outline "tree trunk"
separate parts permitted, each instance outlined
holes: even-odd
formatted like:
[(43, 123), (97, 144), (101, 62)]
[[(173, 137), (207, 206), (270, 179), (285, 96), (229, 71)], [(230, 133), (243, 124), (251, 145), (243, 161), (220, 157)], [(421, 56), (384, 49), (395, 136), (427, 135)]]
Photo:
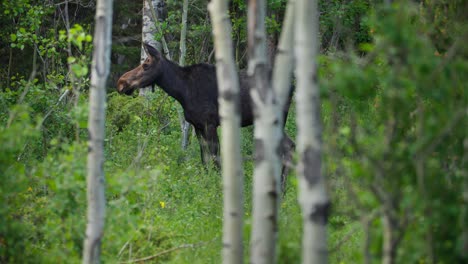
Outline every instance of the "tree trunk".
[(299, 181), (299, 200), (303, 215), (303, 220), (302, 263), (327, 263), (328, 258), (326, 225), (328, 220), (329, 200), (321, 170), (321, 163), (322, 131), (320, 117), (320, 102), (317, 78), (317, 56), (319, 44), (318, 39), (318, 15), (317, 0), (296, 0), (296, 9), (295, 47), (297, 87), (296, 97), (297, 111), (296, 115), (298, 132), (297, 136), (298, 162), (297, 173)]
[[(159, 50), (162, 50), (166, 58), (172, 60), (168, 46), (164, 36), (161, 37), (161, 44), (154, 39), (154, 33), (162, 30), (158, 22), (164, 21), (167, 13), (164, 0), (144, 0), (143, 19), (143, 41), (151, 44)], [(182, 67), (185, 64), (186, 44), (187, 12), (188, 12), (188, 0), (184, 0), (183, 7), (182, 28), (180, 42), (180, 52), (179, 63)], [(179, 119), (182, 133), (181, 146), (183, 150), (187, 148), (190, 129), (190, 124), (185, 120), (182, 108), (179, 106), (177, 109)], [(140, 89), (140, 95), (144, 95), (149, 91), (153, 89), (153, 87), (148, 87)], [(143, 48), (142, 51), (141, 64), (145, 60), (147, 56)]]
[(180, 67), (185, 65), (186, 47), (187, 23), (188, 7), (188, 0), (184, 0), (183, 5), (182, 20), (182, 24), (180, 40), (179, 49), (180, 50), (179, 63)]
[[(143, 0), (143, 4), (142, 27), (142, 43), (148, 43), (153, 46), (158, 48), (158, 50), (161, 50), (161, 44), (155, 40), (154, 36), (157, 31), (156, 22), (157, 22), (155, 17), (153, 14), (153, 10), (155, 10), (158, 5), (162, 0)], [(139, 96), (143, 96), (152, 90), (151, 86), (139, 89)], [(141, 58), (140, 60), (142, 64), (147, 57), (146, 51), (145, 53), (144, 49), (142, 45), (141, 52)]]
[(227, 0), (212, 0), (208, 6), (210, 13), (213, 27), (214, 43), (216, 51), (216, 66), (219, 94), (219, 112), (221, 123), (222, 135), (221, 154), (223, 181), (224, 196), (223, 247), (223, 263), (243, 263), (243, 257), (242, 237), (243, 197), (242, 193), (243, 183), (243, 174), (240, 147), (240, 122), (239, 81), (236, 73), (231, 36), (231, 26), (227, 11)]
[[(179, 49), (180, 47), (179, 65), (184, 67), (185, 63), (186, 47), (187, 24), (188, 2), (188, 0), (184, 0), (183, 5), (182, 21), (182, 25)], [(183, 111), (180, 106), (178, 109), (180, 120), (182, 133), (182, 137), (181, 144), (183, 150), (187, 149), (189, 136), (190, 129), (190, 125), (185, 119), (183, 115)]]
[(396, 240), (397, 240), (395, 232), (397, 227), (396, 224), (396, 220), (392, 218), (388, 212), (384, 212), (382, 217), (383, 229), (383, 251), (382, 264), (391, 264), (395, 263), (396, 251)]
[(98, 0), (97, 3), (95, 23), (94, 46), (91, 77), (90, 96), (90, 109), (88, 123), (89, 138), (88, 145), (87, 176), (87, 200), (88, 202), (86, 235), (84, 244), (83, 263), (99, 263), (100, 259), (101, 238), (103, 234), (105, 213), (104, 174), (104, 155), (105, 121), (106, 83), (109, 73), (110, 61), (113, 0)]
[(290, 92), (294, 56), (293, 51), (295, 9), (295, 4), (296, 0), (289, 0), (286, 8), (286, 12), (281, 33), (274, 64), (273, 75), (273, 88), (278, 100), (279, 118), (284, 122), (282, 113), (281, 111), (286, 103)]
[(250, 0), (248, 8), (248, 51), (249, 57), (248, 72), (251, 82), (251, 95), (253, 103), (254, 115), (255, 165), (253, 183), (253, 199), (251, 257), (251, 263), (276, 263), (276, 249), (279, 196), (280, 190), (280, 179), (281, 163), (278, 151), (283, 133), (281, 123), (278, 117), (277, 101), (268, 74), (269, 68), (266, 47), (265, 14), (266, 6), (265, 0)]
[[(291, 82), (293, 66), (293, 52), (294, 26), (295, 0), (289, 0), (286, 9), (286, 14), (284, 18), (282, 30), (275, 58), (273, 73), (273, 89), (277, 99), (277, 117), (281, 127), (284, 127), (285, 119), (286, 118), (283, 114), (285, 106), (290, 95), (291, 89)], [(284, 192), (288, 173), (290, 166), (293, 162), (293, 153), (295, 145), (283, 131), (282, 152), (282, 156), (283, 168), (281, 172), (281, 188)]]

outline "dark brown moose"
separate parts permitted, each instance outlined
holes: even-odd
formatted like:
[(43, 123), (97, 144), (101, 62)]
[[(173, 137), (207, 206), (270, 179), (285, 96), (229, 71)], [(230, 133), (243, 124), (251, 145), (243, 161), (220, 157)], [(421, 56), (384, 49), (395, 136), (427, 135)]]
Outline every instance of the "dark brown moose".
[[(163, 89), (168, 95), (176, 99), (181, 105), (184, 111), (185, 119), (194, 127), (200, 146), (202, 162), (206, 164), (212, 161), (219, 167), (219, 141), (217, 133), (217, 128), (220, 124), (220, 120), (218, 112), (218, 92), (216, 72), (215, 66), (203, 63), (182, 67), (167, 59), (158, 51), (153, 47), (147, 44), (143, 45), (148, 56), (146, 60), (139, 66), (121, 76), (117, 84), (117, 89), (119, 93), (131, 95), (136, 89), (156, 85)], [(240, 87), (240, 104), (241, 126), (245, 127), (253, 124), (253, 114), (248, 82), (246, 74), (241, 72), (239, 77)], [(294, 147), (294, 143), (285, 133), (282, 142), (283, 156), (291, 157), (291, 152)], [(289, 107), (289, 102), (284, 112), (286, 117)]]

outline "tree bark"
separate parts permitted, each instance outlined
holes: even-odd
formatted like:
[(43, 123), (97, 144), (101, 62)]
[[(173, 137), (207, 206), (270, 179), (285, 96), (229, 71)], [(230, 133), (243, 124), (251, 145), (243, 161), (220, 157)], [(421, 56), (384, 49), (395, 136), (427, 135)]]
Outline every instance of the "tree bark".
[(295, 47), (297, 87), (296, 98), (297, 114), (297, 135), (298, 161), (297, 173), (299, 181), (299, 200), (303, 215), (302, 263), (327, 263), (328, 259), (326, 226), (328, 219), (329, 201), (324, 180), (321, 169), (322, 135), (322, 130), (320, 118), (320, 105), (319, 90), (317, 78), (317, 56), (319, 44), (318, 37), (318, 13), (317, 0), (296, 0)]
[[(166, 14), (165, 5), (163, 0), (144, 0), (143, 21), (143, 41), (151, 44), (159, 50), (162, 50), (168, 59), (172, 60), (168, 46), (164, 36), (161, 37), (161, 44), (154, 39), (154, 32), (161, 31), (160, 22), (166, 18)], [(183, 7), (182, 26), (180, 42), (180, 53), (179, 62), (180, 66), (184, 66), (185, 62), (186, 46), (186, 34), (187, 22), (188, 0), (184, 0)], [(190, 124), (185, 120), (182, 107), (178, 106), (177, 109), (178, 115), (182, 133), (181, 146), (184, 150), (187, 148), (190, 128)], [(144, 95), (154, 87), (148, 87), (140, 89), (140, 95)], [(145, 60), (147, 56), (143, 48), (142, 49), (142, 55), (141, 64)]]
[(219, 94), (219, 112), (221, 123), (222, 134), (221, 155), (224, 194), (223, 229), (223, 263), (227, 263), (238, 264), (243, 262), (242, 232), (243, 200), (242, 190), (243, 186), (243, 174), (240, 147), (240, 113), (239, 90), (239, 82), (235, 66), (231, 36), (232, 29), (227, 11), (227, 0), (212, 0), (208, 6), (211, 17), (213, 28), (214, 42), (216, 53), (216, 66)]
[(296, 0), (289, 0), (286, 8), (286, 12), (281, 33), (274, 64), (273, 75), (273, 89), (277, 97), (279, 110), (278, 111), (280, 120), (284, 122), (281, 110), (284, 108), (289, 95), (291, 84), (294, 57), (293, 50), (294, 30), (295, 8), (295, 4)]
[[(153, 15), (153, 10), (155, 10), (161, 0), (143, 0), (143, 4), (142, 27), (142, 43), (148, 43), (153, 46), (158, 48), (159, 51), (162, 45), (157, 41), (155, 39), (154, 35), (158, 30), (156, 26), (156, 19), (158, 18)], [(152, 90), (153, 87), (149, 86), (144, 88), (139, 89), (139, 96), (143, 96)], [(141, 57), (140, 62), (142, 63), (146, 60), (147, 56), (146, 51), (145, 53), (144, 49), (142, 45), (141, 52)]]
[[(183, 4), (182, 21), (182, 25), (181, 32), (179, 50), (180, 48), (179, 65), (184, 67), (185, 63), (186, 47), (187, 24), (188, 4), (188, 0), (184, 0)], [(190, 125), (185, 119), (182, 112), (183, 111), (179, 106), (178, 110), (179, 112), (182, 134), (181, 146), (184, 151), (187, 148), (190, 129)]]
[(104, 171), (104, 155), (105, 121), (106, 83), (109, 73), (110, 61), (113, 0), (98, 0), (97, 4), (95, 21), (94, 48), (92, 65), (90, 95), (90, 109), (88, 123), (89, 136), (88, 147), (87, 174), (87, 198), (88, 202), (86, 235), (84, 244), (83, 263), (99, 263), (100, 259), (101, 238), (103, 234), (105, 214)]
[(248, 52), (249, 56), (248, 71), (252, 87), (250, 91), (253, 103), (254, 115), (255, 166), (253, 180), (253, 201), (251, 255), (251, 262), (256, 264), (261, 263), (276, 263), (276, 245), (278, 225), (278, 208), (279, 202), (281, 161), (279, 156), (280, 142), (283, 134), (278, 112), (277, 100), (268, 75), (269, 67), (266, 46), (265, 16), (266, 4), (265, 0), (250, 0), (248, 7)]
[[(279, 40), (273, 71), (273, 89), (277, 99), (277, 116), (280, 126), (284, 128), (285, 119), (284, 112), (285, 106), (292, 90), (291, 84), (294, 56), (293, 49), (295, 10), (295, 0), (289, 0), (286, 8), (281, 35)], [(293, 153), (295, 145), (283, 131), (282, 152), (281, 158), (283, 163), (283, 168), (281, 172), (281, 189), (284, 193), (288, 173), (289, 175), (290, 166), (293, 162)]]
[(383, 235), (383, 249), (382, 264), (391, 264), (395, 263), (396, 251), (396, 242), (397, 238), (395, 233), (397, 228), (396, 223), (397, 220), (393, 219), (387, 211), (384, 211), (382, 218), (383, 230), (384, 234)]
[(185, 65), (186, 47), (187, 23), (188, 7), (188, 0), (184, 0), (183, 5), (182, 20), (182, 24), (180, 40), (179, 49), (180, 50), (179, 63), (180, 67)]

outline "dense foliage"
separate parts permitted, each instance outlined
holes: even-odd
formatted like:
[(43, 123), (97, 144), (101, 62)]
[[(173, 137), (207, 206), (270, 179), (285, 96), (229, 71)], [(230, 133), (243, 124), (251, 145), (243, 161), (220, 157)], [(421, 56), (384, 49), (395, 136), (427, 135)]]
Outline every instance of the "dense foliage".
[[(465, 1), (396, 1), (391, 6), (369, 0), (337, 1), (320, 1), (322, 54), (319, 62), (324, 130), (324, 167), (333, 204), (329, 238), (331, 263), (377, 262), (383, 257), (383, 245), (390, 239), (394, 245), (398, 263), (459, 263), (467, 261), (468, 228), (468, 176), (466, 172), (467, 124), (466, 119), (468, 71), (468, 33)], [(0, 263), (80, 262), (85, 226), (86, 127), (92, 28), (94, 1), (53, 1), (19, 0), (1, 2), (0, 60), (4, 66), (0, 70), (0, 178)], [(201, 167), (197, 141), (193, 138), (188, 150), (181, 150), (177, 107), (173, 99), (159, 91), (145, 97), (117, 95), (113, 89), (116, 77), (139, 62), (141, 21), (140, 17), (141, 1), (116, 1), (113, 38), (112, 75), (109, 82), (106, 128), (106, 193), (108, 204), (102, 261), (111, 263), (153, 256), (158, 262), (179, 263), (219, 263), (221, 247), (221, 186), (219, 172)], [(300, 255), (301, 215), (297, 201), (296, 178), (291, 174), (280, 210), (279, 263), (298, 263)], [(211, 29), (206, 8), (207, 1), (190, 1), (187, 51), (189, 63), (212, 61)], [(246, 2), (234, 0), (230, 6), (237, 61), (240, 68), (246, 64)], [(243, 130), (243, 154), (246, 160), (245, 203), (245, 250), (249, 250), (252, 162), (252, 128)], [(177, 59), (181, 12), (181, 1), (167, 1), (168, 15), (162, 26), (166, 38), (173, 58)], [(272, 44), (277, 41), (286, 0), (271, 0), (267, 23)], [(295, 116), (292, 108), (286, 128), (291, 137), (295, 135)]]

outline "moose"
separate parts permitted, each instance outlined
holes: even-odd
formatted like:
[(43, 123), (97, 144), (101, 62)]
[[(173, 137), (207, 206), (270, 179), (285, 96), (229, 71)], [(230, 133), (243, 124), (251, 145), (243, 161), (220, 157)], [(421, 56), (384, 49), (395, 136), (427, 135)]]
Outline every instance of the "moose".
[[(218, 112), (218, 91), (216, 69), (214, 65), (202, 63), (183, 67), (167, 59), (156, 49), (150, 45), (145, 43), (144, 48), (148, 56), (142, 64), (122, 75), (117, 82), (117, 89), (119, 93), (130, 95), (139, 88), (157, 85), (169, 95), (178, 101), (182, 107), (186, 121), (193, 125), (197, 138), (199, 142), (202, 162), (205, 164), (214, 161), (219, 168), (219, 139), (217, 133), (217, 128), (220, 124), (220, 118)], [(245, 127), (253, 124), (253, 112), (247, 75), (245, 72), (240, 72), (239, 76), (240, 96), (240, 106), (241, 126)], [(287, 157), (291, 158), (291, 152), (294, 147), (294, 143), (285, 133), (281, 145), (281, 154), (283, 158)], [(284, 110), (285, 121), (286, 119), (290, 102), (291, 96)], [(283, 166), (283, 181), (288, 169)]]

